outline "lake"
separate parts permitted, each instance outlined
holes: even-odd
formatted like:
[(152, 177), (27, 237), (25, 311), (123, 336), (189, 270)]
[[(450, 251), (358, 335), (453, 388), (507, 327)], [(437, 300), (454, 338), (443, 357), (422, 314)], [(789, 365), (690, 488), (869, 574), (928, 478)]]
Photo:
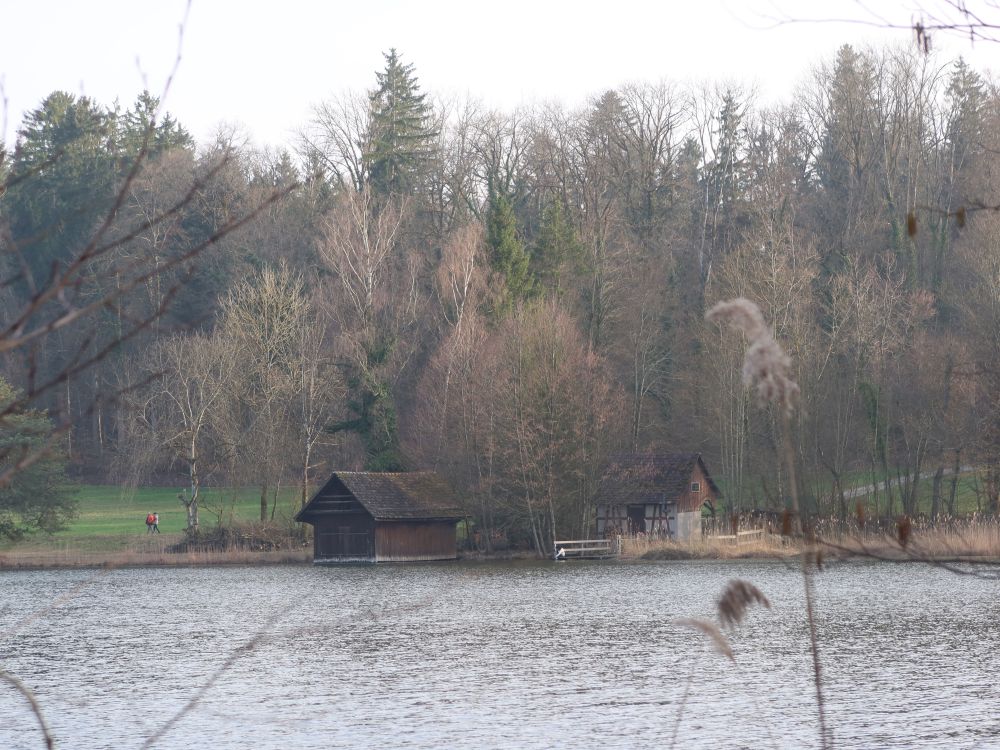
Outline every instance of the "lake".
[[(155, 748), (274, 748), (810, 748), (819, 742), (801, 572), (796, 564), (757, 561), (456, 564), (322, 568), (305, 566), (0, 572), (0, 665), (34, 690), (60, 748), (139, 748), (202, 690), (199, 701), (157, 738)], [(816, 576), (817, 610), (828, 719), (837, 748), (1000, 748), (1000, 584), (917, 565), (848, 562), (831, 565)], [(714, 616), (715, 599), (733, 577), (752, 581), (772, 600), (772, 609), (754, 609), (731, 637), (736, 664), (716, 654), (702, 633), (674, 624), (678, 618)], [(0, 748), (43, 748), (42, 737), (23, 697), (0, 682)]]

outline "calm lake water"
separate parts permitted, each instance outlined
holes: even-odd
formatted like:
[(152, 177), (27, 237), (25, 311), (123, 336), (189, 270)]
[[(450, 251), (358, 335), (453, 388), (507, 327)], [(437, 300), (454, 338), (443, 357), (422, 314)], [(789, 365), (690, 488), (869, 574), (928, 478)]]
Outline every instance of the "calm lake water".
[[(714, 562), (466, 564), (334, 568), (268, 567), (0, 573), (0, 665), (34, 689), (60, 748), (138, 748), (215, 677), (199, 702), (154, 744), (163, 748), (671, 748), (708, 748), (806, 748), (819, 746), (800, 570), (775, 562)], [(829, 721), (837, 748), (1000, 748), (1000, 585), (923, 567), (852, 562), (831, 566), (817, 577), (819, 627)], [(712, 617), (716, 598), (730, 578), (746, 578), (760, 587), (773, 602), (772, 610), (754, 610), (732, 638), (736, 665), (714, 653), (701, 634), (672, 623), (679, 617)], [(42, 748), (42, 737), (22, 697), (0, 682), (0, 748)]]

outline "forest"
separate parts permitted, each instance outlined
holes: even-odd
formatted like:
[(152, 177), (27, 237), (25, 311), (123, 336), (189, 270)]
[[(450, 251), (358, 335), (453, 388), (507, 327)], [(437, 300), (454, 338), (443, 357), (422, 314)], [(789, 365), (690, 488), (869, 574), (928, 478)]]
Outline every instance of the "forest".
[[(4, 466), (51, 476), (55, 465), (79, 482), (182, 487), (190, 528), (197, 529), (200, 492), (212, 486), (254, 487), (263, 521), (273, 517), (280, 492), (294, 486), (299, 503), (333, 470), (437, 470), (451, 482), (484, 541), (544, 548), (553, 537), (585, 538), (593, 525), (593, 491), (609, 456), (634, 450), (700, 451), (724, 491), (724, 513), (784, 508), (790, 491), (780, 456), (791, 441), (806, 511), (845, 518), (855, 511), (844, 490), (851, 481), (883, 482), (878, 515), (955, 515), (954, 472), (972, 466), (980, 482), (984, 514), (1000, 509), (1000, 87), (967, 64), (906, 48), (844, 48), (810, 69), (793, 97), (765, 105), (747, 87), (641, 82), (598, 93), (579, 110), (551, 103), (500, 112), (472, 99), (442, 99), (422, 90), (415, 62), (390, 49), (368, 92), (348, 92), (320, 103), (289, 150), (257, 148), (238, 130), (221, 128), (213, 142), (197, 143), (150, 93), (124, 108), (56, 90), (23, 119), (13, 148), (0, 153), (0, 370), (4, 412), (37, 427)], [(773, 408), (760, 407), (740, 379), (744, 341), (703, 317), (712, 304), (735, 296), (755, 300), (790, 358), (800, 393), (788, 435)]]

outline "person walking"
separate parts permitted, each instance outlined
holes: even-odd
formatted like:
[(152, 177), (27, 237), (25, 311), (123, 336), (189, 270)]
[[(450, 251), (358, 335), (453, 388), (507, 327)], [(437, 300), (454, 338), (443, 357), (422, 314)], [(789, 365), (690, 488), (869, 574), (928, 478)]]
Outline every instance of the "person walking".
[(155, 517), (153, 513), (147, 513), (146, 520), (147, 534), (153, 533), (153, 529), (155, 521)]
[(158, 513), (154, 512), (152, 518), (153, 519), (152, 526), (152, 532), (159, 534), (160, 532), (158, 526), (159, 518)]

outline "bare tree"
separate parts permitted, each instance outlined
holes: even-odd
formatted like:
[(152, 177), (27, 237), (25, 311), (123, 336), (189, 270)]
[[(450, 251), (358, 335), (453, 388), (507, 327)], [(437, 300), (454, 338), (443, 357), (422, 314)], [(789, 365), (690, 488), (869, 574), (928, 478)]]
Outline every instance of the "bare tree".
[(260, 521), (267, 521), (269, 491), (280, 486), (283, 468), (288, 459), (296, 426), (291, 410), (298, 400), (301, 372), (302, 338), (310, 313), (302, 279), (294, 276), (285, 265), (275, 269), (266, 268), (232, 288), (222, 305), (222, 323), (216, 335), (233, 354), (236, 364), (226, 390), (233, 401), (231, 410), (234, 420), (231, 442), (248, 476), (253, 476), (260, 491)]
[(236, 359), (233, 347), (224, 345), (218, 338), (202, 334), (185, 335), (177, 334), (162, 340), (151, 352), (149, 368), (156, 376), (152, 386), (151, 395), (141, 418), (166, 452), (169, 459), (184, 465), (189, 481), (189, 488), (178, 495), (187, 512), (187, 527), (190, 532), (197, 532), (199, 525), (199, 504), (204, 481), (218, 465), (220, 456), (217, 430), (223, 403), (235, 373)]
[[(91, 413), (93, 402), (70, 408), (69, 385), (92, 375), (96, 367), (112, 354), (163, 324), (174, 302), (194, 276), (197, 262), (207, 250), (254, 220), (263, 209), (279, 201), (299, 186), (295, 182), (269, 192), (255, 203), (220, 217), (206, 233), (174, 247), (170, 253), (158, 251), (165, 237), (174, 233), (178, 219), (188, 213), (232, 159), (227, 153), (159, 203), (138, 200), (151, 159), (149, 150), (156, 123), (154, 119), (147, 127), (143, 143), (117, 185), (108, 207), (80, 245), (68, 248), (65, 259), (53, 264), (43, 277), (32, 272), (29, 261), (36, 236), (18, 240), (0, 218), (0, 251), (2, 255), (2, 286), (7, 289), (17, 286), (25, 290), (23, 296), (8, 295), (0, 332), (0, 352), (10, 361), (22, 363), (23, 395), (0, 416), (27, 405), (36, 404), (63, 389), (67, 395), (59, 412), (55, 413), (52, 437), (0, 472), (0, 486), (44, 456), (73, 427), (75, 413)], [(24, 187), (62, 157), (57, 153), (48, 161), (25, 173), (8, 173), (0, 185), (0, 195), (16, 185)], [(100, 392), (100, 405), (113, 404), (121, 393)], [(111, 267), (113, 284), (94, 284)], [(153, 241), (152, 252), (132, 252), (145, 241)], [(111, 311), (117, 324), (109, 330), (102, 317)], [(137, 304), (136, 295), (148, 296), (149, 304)]]
[(368, 156), (370, 148), (371, 126), (371, 108), (368, 95), (360, 92), (345, 92), (339, 96), (316, 107), (312, 124), (300, 136), (304, 153), (323, 166), (335, 179), (341, 188), (363, 191), (368, 183)]

